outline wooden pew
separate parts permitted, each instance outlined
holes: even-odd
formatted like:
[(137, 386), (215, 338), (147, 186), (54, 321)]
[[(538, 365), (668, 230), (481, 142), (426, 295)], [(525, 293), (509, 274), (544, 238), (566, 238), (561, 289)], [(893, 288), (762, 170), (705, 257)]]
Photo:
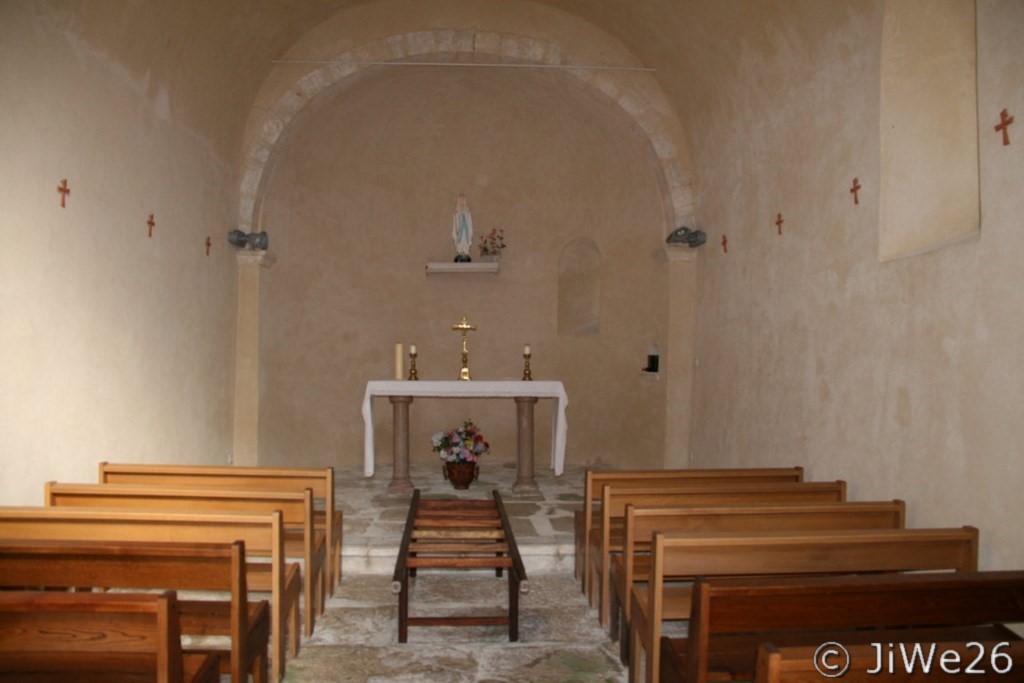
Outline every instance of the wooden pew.
[(802, 467), (779, 468), (663, 469), (620, 470), (586, 469), (582, 508), (574, 512), (575, 558), (574, 562), (576, 579), (581, 582), (581, 588), (586, 592), (586, 569), (589, 565), (587, 555), (587, 540), (593, 527), (595, 515), (599, 515), (602, 488), (604, 484), (623, 486), (643, 485), (652, 481), (671, 483), (678, 481), (694, 481), (706, 483), (717, 483), (749, 480), (754, 481), (803, 482), (804, 472)]
[(183, 512), (98, 508), (0, 507), (0, 538), (16, 540), (198, 542), (223, 543), (244, 542), (247, 555), (266, 555), (270, 561), (247, 563), (247, 581), (250, 592), (269, 592), (271, 608), (271, 679), (276, 683), (283, 679), (287, 654), (297, 655), (299, 650), (299, 612), (302, 582), (299, 564), (285, 562), (283, 525), (280, 511), (266, 512)]
[[(905, 526), (905, 504), (902, 500), (871, 502), (848, 502), (790, 505), (753, 505), (674, 507), (648, 507), (627, 505), (622, 552), (612, 554), (609, 635), (613, 641), (619, 639), (619, 633), (628, 633), (629, 623), (630, 591), (634, 585), (649, 580), (651, 539), (655, 533), (685, 533), (752, 532), (794, 530), (859, 529), (897, 529)], [(628, 638), (622, 637), (620, 646), (623, 663), (628, 663)]]
[(99, 483), (113, 483), (163, 486), (167, 487), (233, 489), (268, 491), (302, 491), (308, 488), (323, 509), (316, 509), (317, 526), (325, 531), (330, 543), (330, 575), (327, 592), (332, 595), (342, 575), (343, 510), (336, 505), (334, 467), (315, 468), (283, 467), (117, 463), (101, 462), (99, 466)]
[(601, 625), (607, 627), (610, 619), (610, 555), (613, 550), (621, 552), (625, 509), (628, 504), (648, 506), (712, 505), (746, 503), (755, 504), (760, 503), (843, 502), (846, 497), (846, 485), (844, 481), (824, 482), (724, 482), (720, 483), (688, 482), (665, 484), (653, 480), (646, 485), (623, 487), (607, 484), (602, 485), (600, 520), (595, 522), (587, 545), (589, 562), (587, 595), (591, 606), (599, 610)]
[[(1024, 641), (1014, 640), (964, 641), (922, 643), (926, 653), (934, 651), (934, 658), (927, 667), (915, 663), (912, 671), (905, 666), (900, 649), (895, 650), (895, 664), (890, 671), (887, 658), (889, 642), (894, 642), (893, 648), (905, 647), (910, 651), (916, 643), (897, 640), (883, 643), (882, 671), (878, 671), (878, 647), (871, 645), (844, 645), (848, 660), (837, 652), (834, 662), (831, 654), (826, 662), (830, 666), (848, 667), (840, 678), (843, 683), (930, 683), (934, 681), (1004, 681), (1018, 683), (1024, 679)], [(778, 647), (771, 643), (762, 643), (758, 649), (754, 683), (822, 683), (827, 680), (815, 667), (815, 656), (821, 645)], [(941, 667), (939, 657), (946, 652), (951, 653), (947, 667)], [(910, 637), (920, 637), (915, 633)]]
[(237, 541), (231, 544), (68, 541), (13, 541), (0, 539), (0, 588), (39, 586), (44, 588), (159, 589), (227, 592), (228, 599), (179, 600), (181, 632), (187, 635), (227, 635), (230, 639), (230, 648), (212, 651), (221, 659), (221, 670), (230, 674), (232, 681), (247, 681), (251, 672), (254, 683), (265, 683), (268, 678), (270, 621), (269, 606), (265, 600), (249, 602), (244, 543)]
[[(82, 484), (50, 481), (44, 485), (44, 505), (56, 507), (86, 507), (196, 511), (229, 511), (256, 512), (280, 510), (283, 524), (303, 529), (302, 534), (294, 543), (285, 540), (285, 556), (303, 560), (304, 627), (306, 636), (311, 636), (315, 626), (315, 619), (322, 611), (325, 603), (326, 573), (326, 537), (315, 530), (313, 515), (313, 497), (310, 488), (301, 492), (229, 490), (207, 488), (193, 489), (115, 484)], [(250, 557), (261, 554), (250, 550)]]
[[(818, 645), (832, 641), (844, 645), (868, 645), (872, 643), (1013, 642), (1019, 649), (1020, 637), (1003, 624), (1024, 621), (1024, 571), (997, 571), (989, 572), (894, 574), (717, 580), (701, 579), (695, 582), (692, 614), (687, 638), (667, 638), (664, 642), (665, 680), (699, 683), (709, 680), (751, 680), (755, 674), (757, 648), (764, 642), (777, 646)], [(1008, 677), (997, 673), (980, 679), (968, 674), (961, 677), (968, 680), (1022, 680), (1022, 670)], [(830, 658), (825, 661), (833, 665), (839, 663)]]
[(118, 594), (18, 591), (1, 591), (0, 596), (0, 681), (51, 681), (55, 683), (110, 683), (145, 681), (160, 683), (219, 683), (216, 657), (208, 654), (182, 654), (176, 596), (173, 590), (156, 594)]
[(870, 572), (937, 571), (973, 571), (977, 570), (978, 532), (973, 526), (954, 529), (899, 529), (763, 532), (756, 534), (741, 532), (710, 534), (656, 534), (652, 543), (650, 580), (643, 586), (631, 590), (630, 657), (631, 681), (638, 682), (644, 661), (647, 682), (659, 680), (662, 621), (690, 618), (691, 586), (666, 588), (666, 577), (715, 577), (802, 574), (848, 574)]

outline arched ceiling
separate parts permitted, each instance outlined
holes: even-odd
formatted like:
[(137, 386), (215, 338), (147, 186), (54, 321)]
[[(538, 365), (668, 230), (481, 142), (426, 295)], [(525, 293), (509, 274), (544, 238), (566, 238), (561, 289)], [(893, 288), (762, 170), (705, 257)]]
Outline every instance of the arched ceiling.
[[(486, 2), (459, 0), (437, 0), (429, 5), (407, 0), (382, 0), (350, 10), (340, 11), (302, 37), (275, 65), (256, 97), (243, 144), (239, 223), (243, 231), (258, 226), (259, 199), (276, 151), (287, 139), (287, 132), (302, 111), (352, 78), (369, 78), (381, 63), (500, 63), (537, 67), (523, 72), (537, 75), (544, 71), (569, 77), (566, 85), (586, 88), (633, 120), (636, 130), (648, 139), (666, 197), (666, 214), (671, 221), (688, 220), (692, 213), (691, 170), (686, 140), (677, 118), (660, 87), (648, 71), (564, 68), (571, 65), (596, 65), (635, 69), (644, 67), (618, 40), (591, 24), (558, 9), (529, 2)], [(448, 71), (455, 80), (464, 67)]]

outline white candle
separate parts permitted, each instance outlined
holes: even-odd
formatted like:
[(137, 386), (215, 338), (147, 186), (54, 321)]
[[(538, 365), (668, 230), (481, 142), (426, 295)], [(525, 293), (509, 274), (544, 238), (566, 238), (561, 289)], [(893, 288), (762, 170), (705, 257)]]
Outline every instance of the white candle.
[(525, 344), (523, 348), (523, 354), (526, 355), (531, 355), (531, 348), (530, 344)]
[(395, 379), (400, 380), (404, 379), (403, 374), (403, 366), (404, 362), (403, 351), (403, 343), (395, 343), (395, 353), (394, 357), (395, 369)]
[(417, 353), (417, 348), (416, 344), (412, 344), (410, 347), (410, 351), (409, 351), (411, 355), (416, 355)]

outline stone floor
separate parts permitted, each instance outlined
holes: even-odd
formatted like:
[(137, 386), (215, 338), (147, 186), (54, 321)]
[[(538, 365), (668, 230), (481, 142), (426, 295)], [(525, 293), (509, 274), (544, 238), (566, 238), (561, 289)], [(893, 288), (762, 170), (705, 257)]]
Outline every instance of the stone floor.
[[(514, 494), (511, 489), (516, 480), (515, 463), (486, 460), (481, 466), (479, 478), (466, 491), (456, 491), (443, 477), (440, 458), (411, 464), (411, 478), (423, 497), (489, 498), (495, 488), (502, 496), (527, 572), (572, 572), (573, 556), (573, 512), (581, 506), (584, 469), (567, 469), (563, 475), (555, 477), (545, 466), (538, 466), (535, 477), (541, 491), (530, 494)], [(390, 495), (386, 492), (392, 469), (379, 466), (375, 477), (365, 478), (361, 470), (336, 471), (336, 498), (344, 513), (343, 573), (392, 573), (409, 505), (409, 495)]]
[[(520, 596), (520, 640), (510, 644), (505, 627), (411, 627), (407, 644), (397, 643), (397, 596), (391, 592), (391, 578), (409, 502), (408, 496), (391, 496), (386, 493), (390, 467), (368, 480), (358, 471), (336, 473), (338, 500), (345, 512), (343, 580), (310, 639), (305, 640), (299, 656), (289, 661), (286, 683), (399, 682), (614, 682), (626, 681), (626, 673), (617, 658), (617, 646), (609, 641), (573, 579), (572, 511), (581, 504), (583, 470), (556, 477), (542, 467), (537, 473), (540, 493), (517, 495), (510, 492), (515, 479), (515, 463), (485, 462), (479, 479), (465, 492), (455, 492), (443, 478), (439, 461), (412, 466), (412, 478), (423, 496), (487, 497), (497, 487), (503, 497), (529, 578), (529, 593)], [(411, 585), (410, 614), (504, 614), (507, 609), (507, 580), (486, 572), (421, 572)]]

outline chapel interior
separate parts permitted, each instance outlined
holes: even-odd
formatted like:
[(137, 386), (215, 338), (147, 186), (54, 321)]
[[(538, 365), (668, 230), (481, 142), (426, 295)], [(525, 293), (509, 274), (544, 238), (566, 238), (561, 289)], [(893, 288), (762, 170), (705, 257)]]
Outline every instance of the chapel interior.
[[(98, 461), (334, 467), (338, 477), (357, 485), (364, 465), (363, 400), (367, 382), (395, 378), (396, 343), (406, 372), (414, 343), (420, 380), (459, 379), (461, 338), (451, 327), (466, 315), (472, 380), (520, 379), (528, 343), (533, 379), (562, 381), (568, 396), (567, 468), (804, 467), (808, 480), (846, 480), (850, 498), (906, 500), (909, 526), (977, 526), (982, 570), (1024, 566), (1019, 524), (1024, 515), (1024, 316), (1024, 128), (1011, 119), (1024, 113), (1024, 4), (1018, 0), (251, 0), (3, 0), (0, 4), (0, 299), (1, 504), (37, 505), (46, 480), (94, 481)], [(415, 400), (408, 425), (413, 466), (437, 470), (430, 435), (472, 418), (492, 444), (483, 469), (515, 461), (516, 421), (509, 401)], [(472, 211), (474, 265), (481, 236), (500, 228), (507, 246), (486, 272), (435, 272), (453, 261), (452, 218), (460, 193)], [(391, 463), (391, 405), (375, 398), (376, 478), (387, 477)], [(552, 417), (543, 399), (536, 409), (537, 469), (546, 469)], [(267, 233), (267, 249), (231, 243), (230, 232)], [(665, 241), (680, 226), (701, 234), (702, 244)]]

